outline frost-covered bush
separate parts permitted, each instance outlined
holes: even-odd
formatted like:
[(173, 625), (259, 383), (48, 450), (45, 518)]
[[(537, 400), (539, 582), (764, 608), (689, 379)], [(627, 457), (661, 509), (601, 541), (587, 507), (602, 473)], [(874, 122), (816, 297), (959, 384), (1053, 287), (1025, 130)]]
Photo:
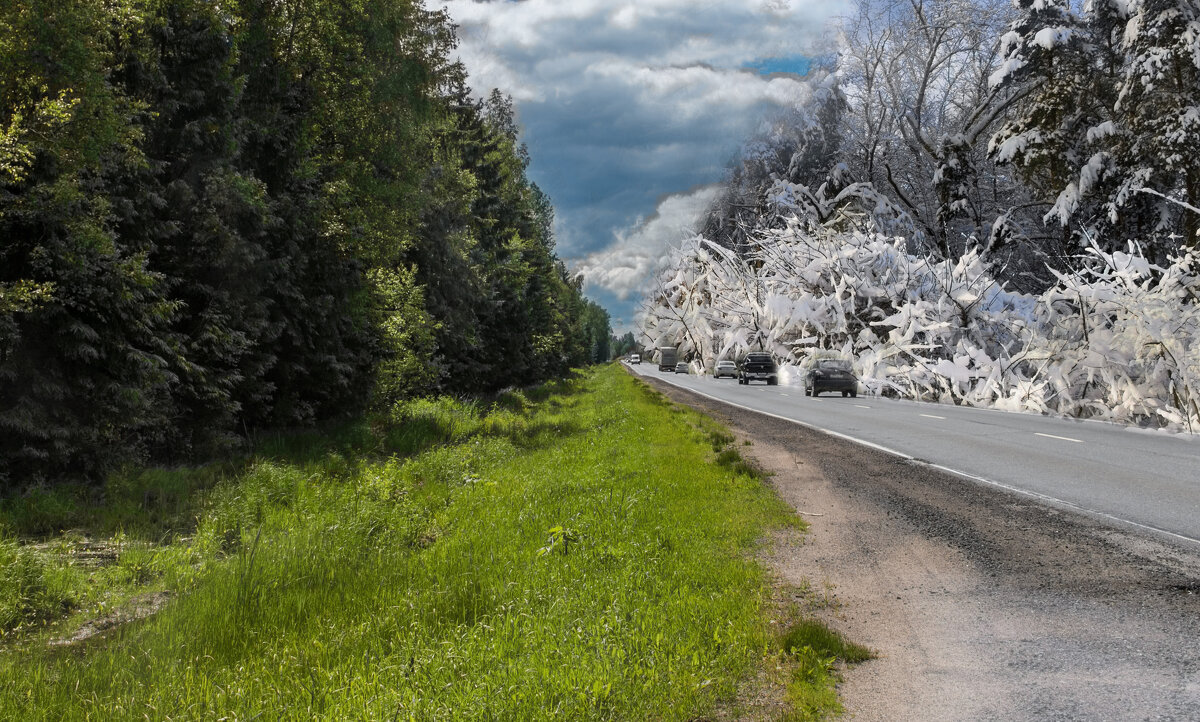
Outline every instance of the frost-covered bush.
[(857, 356), (860, 374), (873, 389), (932, 398), (963, 398), (989, 373), (992, 359), (1004, 357), (1019, 335), (1009, 318), (1016, 310), (1029, 309), (1030, 299), (1005, 292), (988, 274), (977, 254), (969, 254), (956, 263), (936, 262), (907, 253), (903, 239), (859, 232), (841, 233), (803, 229), (795, 218), (783, 228), (762, 233), (754, 250), (741, 256), (698, 237), (685, 242), (659, 277), (659, 292), (642, 317), (646, 335), (664, 345), (679, 345), (683, 353), (710, 359), (740, 355), (752, 349), (770, 350), (786, 363), (799, 363), (815, 349), (833, 350)]
[(737, 253), (696, 236), (682, 244), (659, 275), (657, 290), (642, 312), (643, 333), (656, 345), (678, 345), (682, 354), (711, 366), (716, 359), (740, 356), (750, 350), (769, 350), (785, 365), (799, 365), (812, 354), (831, 351), (856, 357), (856, 370), (869, 392), (926, 400), (1095, 418), (1175, 428), (1200, 428), (1200, 323), (1197, 257), (1189, 252), (1164, 269), (1150, 264), (1137, 249), (1111, 255), (1092, 248), (1088, 267), (1071, 275), (1059, 274), (1055, 286), (1040, 296), (1010, 293), (990, 274), (984, 258), (974, 250), (951, 262), (909, 254), (904, 239), (854, 231), (837, 231), (792, 219), (782, 228), (760, 232), (750, 249)]
[(1105, 253), (1095, 248), (1089, 249), (1094, 263), (1079, 273), (1058, 276), (1058, 283), (1041, 297), (1038, 309), (1039, 346), (1030, 350), (1029, 359), (1041, 354), (1041, 377), (1048, 386), (1044, 395), (1053, 410), (1072, 415), (1097, 417), (1111, 420), (1200, 430), (1200, 268), (1195, 250), (1184, 253), (1164, 268), (1150, 264), (1132, 243), (1128, 252)]

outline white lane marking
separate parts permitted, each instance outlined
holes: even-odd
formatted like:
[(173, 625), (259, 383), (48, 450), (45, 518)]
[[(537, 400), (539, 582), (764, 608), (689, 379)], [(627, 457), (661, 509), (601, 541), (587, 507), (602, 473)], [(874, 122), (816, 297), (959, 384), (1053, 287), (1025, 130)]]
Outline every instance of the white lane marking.
[(1067, 437), (1059, 436), (1037, 432), (1033, 432), (1038, 436), (1076, 443), (1085, 443), (1084, 441), (1077, 439)]
[(868, 406), (859, 404), (855, 404), (856, 407), (865, 409), (869, 409), (872, 407)]
[(784, 397), (790, 396), (789, 395), (785, 393), (781, 393), (780, 395)]
[(945, 420), (946, 417), (922, 413), (920, 416), (928, 418), (938, 419), (941, 420)]
[(1087, 507), (1039, 492), (1031, 491), (942, 465), (919, 460), (909, 454), (878, 444), (802, 421), (746, 406), (696, 390), (694, 393), (716, 401), (748, 411), (788, 422), (820, 432), (894, 456), (903, 460), (938, 470), (981, 483), (1040, 500), (1048, 505), (1071, 509), (1083, 514), (1106, 519), (1191, 543), (1200, 545), (1200, 539), (1177, 533), (1151, 525), (1141, 523)]
[(1049, 505), (1070, 509), (1089, 516), (1098, 517), (1195, 544), (1200, 544), (1200, 539), (1191, 537), (1154, 526), (1137, 522), (1105, 512), (1089, 508), (1076, 503), (1067, 501), (1042, 493), (1023, 489), (941, 465), (909, 458), (913, 463), (933, 468), (981, 483), (1033, 498)]

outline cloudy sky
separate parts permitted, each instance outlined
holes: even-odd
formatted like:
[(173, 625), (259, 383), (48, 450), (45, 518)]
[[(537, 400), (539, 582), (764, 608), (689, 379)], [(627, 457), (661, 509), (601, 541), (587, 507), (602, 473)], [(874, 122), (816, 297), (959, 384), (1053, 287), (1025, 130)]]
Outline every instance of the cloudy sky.
[(587, 277), (587, 294), (608, 308), (617, 332), (627, 330), (650, 273), (670, 245), (680, 240), (713, 195), (728, 161), (769, 108), (793, 102), (800, 89), (796, 73), (806, 69), (805, 57), (820, 51), (827, 16), (837, 11), (840, 0), (470, 0), (434, 0), (433, 7), (445, 7), (460, 30), (459, 55), (467, 67), (472, 87), (481, 97), (495, 87), (513, 96), (532, 158), (529, 175), (555, 201), (558, 255)]

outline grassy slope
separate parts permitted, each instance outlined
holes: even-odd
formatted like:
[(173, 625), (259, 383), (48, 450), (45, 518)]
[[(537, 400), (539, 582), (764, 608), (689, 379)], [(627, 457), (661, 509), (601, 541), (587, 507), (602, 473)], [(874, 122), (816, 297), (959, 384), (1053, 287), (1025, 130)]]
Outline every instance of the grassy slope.
[[(0, 654), (0, 719), (295, 718), (691, 719), (713, 713), (765, 665), (787, 658), (765, 620), (769, 581), (751, 555), (768, 529), (796, 523), (792, 514), (726, 447), (730, 439), (712, 422), (652, 395), (614, 366), (526, 396), (510, 395), (488, 413), (450, 402), (412, 404), (394, 424), (375, 429), (369, 454), (361, 443), (330, 450), (286, 444), (231, 475), (205, 496), (195, 536), (152, 547), (133, 545), (118, 565), (142, 570), (140, 583), (178, 591), (177, 598), (158, 614), (82, 645), (47, 649), (36, 634)], [(791, 654), (792, 659), (814, 659), (820, 670), (797, 669), (791, 688), (809, 679), (830, 689), (829, 660), (821, 654)], [(438, 438), (448, 441), (406, 458), (379, 452), (419, 449)], [(802, 711), (810, 716), (837, 705), (828, 695)]]

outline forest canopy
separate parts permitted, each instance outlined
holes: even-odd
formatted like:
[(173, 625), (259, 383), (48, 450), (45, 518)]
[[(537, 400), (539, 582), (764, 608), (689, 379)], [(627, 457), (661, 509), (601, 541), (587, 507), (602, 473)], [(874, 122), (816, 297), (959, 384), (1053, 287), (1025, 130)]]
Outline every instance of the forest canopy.
[(462, 66), (450, 58), (456, 35), (446, 13), (428, 11), (419, 0), (349, 0), (332, 4), (272, 0), (25, 0), (0, 5), (0, 488), (62, 478), (94, 478), (116, 464), (149, 459), (177, 463), (218, 454), (259, 430), (309, 426), (417, 395), (485, 392), (539, 381), (589, 361), (609, 337), (608, 320), (554, 254), (553, 211), (547, 195), (526, 177), (527, 155), (510, 100), (495, 91), (483, 102), (474, 98)]

